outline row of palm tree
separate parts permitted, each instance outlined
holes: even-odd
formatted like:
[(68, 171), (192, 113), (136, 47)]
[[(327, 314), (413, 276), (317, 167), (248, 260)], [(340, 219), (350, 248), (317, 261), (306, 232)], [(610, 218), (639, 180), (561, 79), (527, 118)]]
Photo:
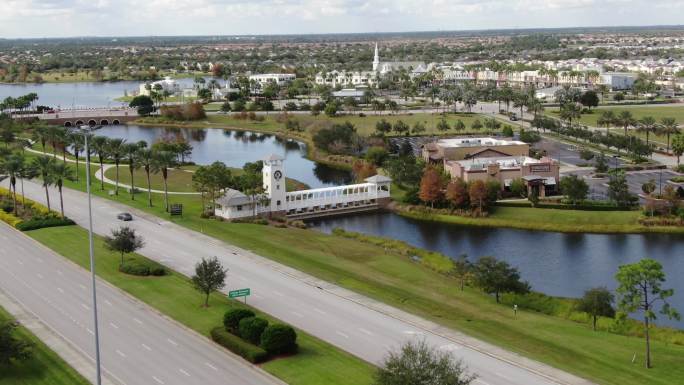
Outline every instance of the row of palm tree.
[(671, 136), (681, 132), (679, 125), (676, 119), (671, 117), (662, 117), (659, 122), (653, 116), (645, 116), (640, 119), (636, 119), (629, 110), (624, 110), (617, 114), (611, 110), (607, 110), (602, 112), (601, 116), (597, 120), (597, 124), (608, 129), (612, 126), (622, 127), (626, 136), (628, 135), (628, 130), (631, 126), (639, 132), (646, 133), (646, 144), (649, 145), (649, 138), (651, 133), (663, 135), (667, 136), (667, 151), (670, 152), (670, 142)]

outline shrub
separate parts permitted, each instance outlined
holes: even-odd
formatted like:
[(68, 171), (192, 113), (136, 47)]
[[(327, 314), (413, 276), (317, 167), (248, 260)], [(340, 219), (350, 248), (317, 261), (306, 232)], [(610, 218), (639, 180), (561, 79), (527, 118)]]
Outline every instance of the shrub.
[(279, 324), (275, 324), (267, 327), (261, 336), (261, 347), (266, 350), (270, 354), (284, 354), (296, 352), (298, 347), (296, 343), (297, 336), (295, 331), (291, 326)]
[(211, 336), (214, 341), (232, 352), (241, 356), (251, 363), (256, 364), (264, 362), (268, 359), (268, 355), (267, 351), (257, 346), (251, 344), (243, 340), (239, 337), (228, 332), (219, 326), (211, 330)]
[(245, 318), (254, 317), (255, 315), (253, 311), (247, 309), (237, 308), (226, 311), (224, 315), (223, 323), (226, 330), (233, 333), (237, 333), (238, 331), (240, 321)]
[(4, 211), (0, 211), (0, 220), (9, 224), (10, 226), (17, 227), (22, 223), (22, 220), (19, 218), (10, 213)]
[(127, 274), (139, 276), (163, 276), (167, 274), (166, 269), (162, 266), (152, 261), (135, 259), (133, 260), (129, 260), (127, 261), (119, 267), (119, 271)]
[(238, 329), (240, 337), (254, 344), (259, 344), (261, 340), (261, 336), (264, 331), (268, 325), (268, 321), (264, 319), (257, 317), (250, 317), (240, 320)]
[(74, 221), (68, 218), (48, 217), (38, 217), (19, 223), (14, 226), (21, 231), (26, 231), (44, 228), (74, 225), (75, 223)]

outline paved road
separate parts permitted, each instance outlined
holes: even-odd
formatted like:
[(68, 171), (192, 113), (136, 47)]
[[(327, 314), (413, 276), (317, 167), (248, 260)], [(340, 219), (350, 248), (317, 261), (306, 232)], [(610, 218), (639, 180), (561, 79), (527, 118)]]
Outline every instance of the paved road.
[[(165, 385), (209, 384), (224, 385), (227, 378), (234, 379), (234, 384), (268, 385), (282, 384), (244, 361), (223, 351), (206, 338), (189, 331), (158, 314), (147, 306), (132, 299), (114, 287), (100, 282), (98, 286), (102, 361), (105, 374), (112, 382), (130, 385)], [(43, 322), (91, 360), (94, 356), (90, 282), (90, 276), (88, 272), (46, 248), (25, 235), (0, 222), (0, 289), (14, 300), (33, 313)]]
[[(187, 275), (191, 275), (195, 264), (201, 257), (216, 256), (230, 269), (226, 291), (250, 286), (253, 294), (248, 298), (251, 305), (372, 363), (379, 363), (389, 350), (410, 339), (423, 338), (430, 344), (450, 351), (465, 362), (470, 369), (479, 375), (479, 383), (486, 385), (528, 385), (562, 383), (580, 384), (586, 381), (479, 341), (322, 281), (254, 254), (160, 219), (101, 198), (94, 197), (93, 212), (95, 220), (94, 231), (99, 234), (106, 234), (122, 224), (114, 217), (121, 211), (133, 212), (135, 220), (127, 223), (147, 239), (141, 253)], [(86, 224), (87, 206), (83, 204), (86, 198), (84, 193), (66, 189), (64, 199), (66, 214), (81, 225)], [(42, 188), (34, 182), (25, 182), (25, 190), (28, 197), (41, 202), (45, 200)]]

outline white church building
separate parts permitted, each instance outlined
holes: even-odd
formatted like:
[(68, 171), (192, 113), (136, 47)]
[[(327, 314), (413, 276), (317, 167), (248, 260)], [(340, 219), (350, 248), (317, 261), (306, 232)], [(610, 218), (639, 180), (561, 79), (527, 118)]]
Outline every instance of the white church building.
[(230, 220), (265, 215), (277, 215), (295, 219), (300, 219), (334, 215), (356, 212), (377, 210), (390, 201), (391, 179), (385, 176), (377, 175), (365, 179), (364, 183), (287, 192), (285, 179), (284, 158), (277, 155), (272, 155), (264, 160), (262, 171), (264, 194), (252, 197), (235, 190), (230, 190), (222, 197), (217, 200), (216, 215)]

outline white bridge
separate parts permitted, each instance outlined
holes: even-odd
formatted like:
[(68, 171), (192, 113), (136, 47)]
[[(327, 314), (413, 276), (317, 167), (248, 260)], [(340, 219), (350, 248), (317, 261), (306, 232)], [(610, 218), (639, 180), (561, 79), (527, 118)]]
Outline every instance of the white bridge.
[(286, 192), (283, 164), (284, 159), (278, 156), (271, 156), (265, 160), (262, 172), (264, 189), (266, 193), (262, 196), (249, 197), (237, 190), (230, 190), (217, 201), (218, 205), (215, 210), (215, 215), (230, 219), (236, 219), (261, 215), (278, 215), (293, 219), (304, 219), (357, 212), (377, 210), (389, 202), (391, 179), (385, 176), (377, 175), (365, 179), (365, 183), (305, 190), (290, 192)]

